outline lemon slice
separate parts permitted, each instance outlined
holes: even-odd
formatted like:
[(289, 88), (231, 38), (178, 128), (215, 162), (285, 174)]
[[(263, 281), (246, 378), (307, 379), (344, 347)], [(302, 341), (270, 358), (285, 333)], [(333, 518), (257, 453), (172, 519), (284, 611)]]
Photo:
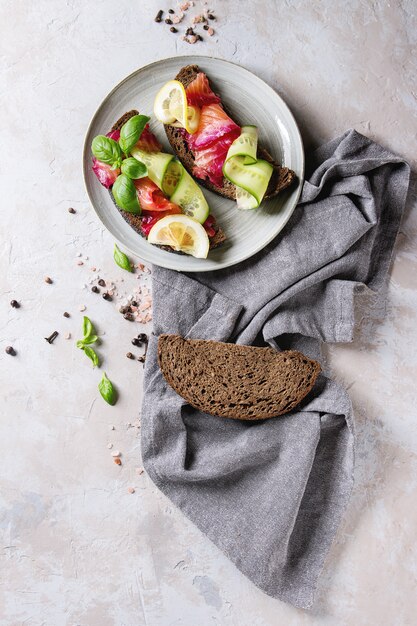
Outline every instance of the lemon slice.
[(196, 107), (188, 107), (185, 89), (181, 82), (175, 80), (171, 80), (164, 85), (160, 90), (157, 95), (154, 102), (154, 113), (157, 119), (165, 124), (171, 124), (176, 123), (185, 128), (190, 133), (195, 133), (198, 127), (200, 112)]
[(209, 250), (209, 238), (203, 226), (195, 220), (185, 215), (169, 215), (159, 220), (151, 229), (148, 236), (148, 241), (153, 244), (171, 246), (174, 250), (183, 252), (198, 258), (207, 258)]

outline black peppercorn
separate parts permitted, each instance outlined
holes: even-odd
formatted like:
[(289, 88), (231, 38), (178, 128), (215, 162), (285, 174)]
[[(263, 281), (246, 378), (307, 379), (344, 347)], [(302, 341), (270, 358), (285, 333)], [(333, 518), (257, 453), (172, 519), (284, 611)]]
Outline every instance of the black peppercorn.
[(76, 211), (73, 207), (69, 207), (68, 210), (69, 213), (74, 214), (76, 213)]
[(137, 335), (137, 339), (142, 343), (146, 343), (148, 341), (148, 337), (145, 333), (141, 333)]
[(106, 301), (111, 301), (112, 299), (111, 295), (107, 292), (106, 292), (102, 294), (103, 299), (108, 300)]
[(163, 10), (159, 10), (155, 18), (155, 22), (161, 22), (163, 13)]
[(134, 319), (134, 315), (133, 317), (132, 313), (126, 312), (128, 313), (125, 313), (123, 317), (128, 321), (133, 321)]
[(207, 15), (208, 19), (213, 20), (215, 20), (215, 16), (212, 14), (210, 13)]
[(139, 356), (137, 359), (139, 362), (144, 363), (145, 361), (145, 356)]
[(191, 36), (195, 34), (193, 28), (189, 27), (190, 28), (187, 28), (186, 32), (186, 36)]
[(132, 339), (131, 343), (136, 346), (138, 347), (142, 345), (142, 342), (137, 338), (133, 338), (135, 339)]
[(5, 352), (10, 355), (13, 356), (17, 355), (16, 354), (16, 352), (12, 346), (8, 346), (5, 348)]
[(126, 355), (126, 357), (130, 359), (134, 359), (134, 355), (130, 352), (129, 351)]
[(167, 11), (171, 14), (174, 14), (176, 12), (171, 8)]
[(94, 285), (93, 287), (92, 285), (91, 291), (95, 293), (99, 293), (99, 289), (98, 287)]
[(209, 25), (208, 24), (204, 24), (203, 28), (204, 30), (208, 30), (209, 29)]
[(107, 286), (106, 285), (105, 281), (103, 280), (105, 279), (99, 279), (98, 282), (99, 285), (103, 287)]
[(133, 306), (137, 307), (138, 305), (137, 301), (133, 300), (131, 302), (131, 306)]
[(176, 28), (173, 26), (170, 28), (170, 32), (175, 33), (177, 33), (178, 32)]
[(172, 24), (172, 20), (170, 18), (166, 18), (165, 21), (166, 24), (170, 25)]
[(67, 312), (64, 312), (63, 315), (64, 317), (69, 318), (70, 316), (71, 315)]
[(14, 308), (19, 308), (20, 306), (19, 302), (13, 299), (10, 303), (10, 305)]

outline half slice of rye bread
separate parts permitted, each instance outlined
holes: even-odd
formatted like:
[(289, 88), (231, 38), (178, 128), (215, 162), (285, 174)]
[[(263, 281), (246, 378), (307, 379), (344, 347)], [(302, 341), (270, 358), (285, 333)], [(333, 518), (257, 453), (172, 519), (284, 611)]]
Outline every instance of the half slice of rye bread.
[[(123, 210), (118, 207), (114, 199), (111, 189), (109, 189), (110, 196), (117, 209), (125, 220), (137, 233), (146, 238), (141, 226), (141, 216)], [(220, 246), (226, 241), (226, 237), (222, 229), (216, 223), (213, 228), (215, 229), (216, 233), (210, 240), (210, 250)], [(136, 110), (132, 110), (125, 113), (111, 128), (112, 131), (118, 130), (132, 117), (140, 113)], [(162, 249), (179, 254), (184, 254), (174, 250), (169, 246), (157, 246)]]
[[(257, 154), (258, 158), (264, 159), (273, 165), (274, 169), (264, 198), (269, 199), (275, 197), (282, 191), (293, 184), (297, 178), (295, 172), (286, 167), (282, 167), (269, 153), (265, 148), (258, 146)], [(192, 175), (195, 162), (193, 151), (189, 149), (187, 142), (178, 128), (169, 125), (165, 125), (165, 131), (168, 139), (174, 151), (188, 172)], [(216, 186), (208, 180), (197, 179), (200, 183), (210, 190), (230, 199), (236, 200), (236, 186), (224, 177), (222, 188)], [(201, 71), (198, 65), (189, 65), (182, 68), (175, 78), (183, 84), (185, 88), (196, 78), (197, 74)], [(231, 117), (227, 111), (225, 112)]]
[(307, 395), (312, 389), (321, 370), (319, 363), (308, 358), (298, 351), (277, 352), (273, 349), (224, 343), (208, 340), (185, 339), (178, 335), (162, 334), (158, 341), (158, 360), (161, 371), (169, 385), (192, 406), (206, 413), (227, 418), (246, 420), (260, 420), (285, 414), (295, 408)]

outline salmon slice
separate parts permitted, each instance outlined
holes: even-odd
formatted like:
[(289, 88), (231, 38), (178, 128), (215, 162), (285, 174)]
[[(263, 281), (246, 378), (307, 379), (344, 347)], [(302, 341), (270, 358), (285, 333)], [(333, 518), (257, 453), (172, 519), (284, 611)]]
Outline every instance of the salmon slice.
[(199, 72), (194, 80), (190, 83), (186, 89), (187, 101), (189, 105), (196, 106), (200, 108), (206, 105), (220, 103), (220, 98), (211, 90), (207, 77), (204, 72)]

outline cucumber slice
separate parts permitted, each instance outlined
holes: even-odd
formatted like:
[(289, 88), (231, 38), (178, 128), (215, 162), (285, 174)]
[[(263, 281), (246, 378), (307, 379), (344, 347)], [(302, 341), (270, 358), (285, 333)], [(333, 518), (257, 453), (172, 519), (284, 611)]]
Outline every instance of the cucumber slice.
[(181, 178), (182, 174), (183, 167), (179, 162), (174, 159), (169, 164), (164, 177), (162, 181), (162, 189), (163, 193), (169, 197), (171, 197), (175, 190)]
[(245, 165), (255, 163), (257, 159), (258, 130), (256, 126), (251, 126), (247, 125), (242, 127), (240, 136), (231, 144), (227, 156), (227, 160), (235, 156), (245, 156)]
[(207, 218), (209, 214), (209, 206), (200, 188), (182, 165), (182, 174), (173, 194), (171, 196), (171, 201), (179, 205), (185, 214), (193, 218), (202, 224)]
[(236, 189), (236, 198), (237, 208), (241, 210), (249, 210), (257, 208), (259, 206), (257, 201), (255, 197), (245, 190), (237, 186)]
[(162, 190), (162, 183), (169, 165), (174, 158), (174, 155), (161, 152), (147, 152), (136, 147), (131, 149), (132, 156), (146, 165), (148, 171), (147, 176)]
[(273, 168), (271, 164), (263, 160), (259, 160), (251, 164), (245, 165), (245, 156), (235, 156), (232, 158), (228, 158), (223, 167), (223, 175), (234, 184), (248, 192), (256, 199), (258, 207), (262, 200), (268, 186), (269, 181), (273, 172)]

